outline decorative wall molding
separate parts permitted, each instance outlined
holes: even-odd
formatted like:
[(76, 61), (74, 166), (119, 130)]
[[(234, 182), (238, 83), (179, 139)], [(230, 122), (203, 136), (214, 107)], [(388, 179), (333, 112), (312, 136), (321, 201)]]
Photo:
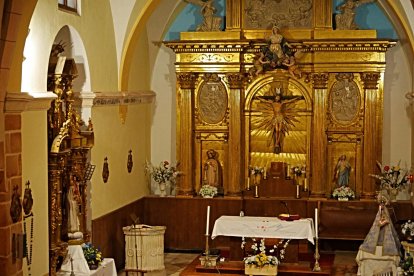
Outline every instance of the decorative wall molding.
[(133, 92), (129, 91), (127, 92), (95, 92), (95, 97), (93, 100), (93, 106), (123, 105), (144, 104), (153, 102), (155, 97), (155, 92), (151, 91), (143, 91)]
[(48, 110), (50, 107), (51, 101), (56, 98), (56, 95), (51, 92), (42, 92), (30, 94), (25, 92), (10, 92), (6, 94), (5, 101), (4, 109), (6, 113), (20, 113), (24, 111), (44, 110)]

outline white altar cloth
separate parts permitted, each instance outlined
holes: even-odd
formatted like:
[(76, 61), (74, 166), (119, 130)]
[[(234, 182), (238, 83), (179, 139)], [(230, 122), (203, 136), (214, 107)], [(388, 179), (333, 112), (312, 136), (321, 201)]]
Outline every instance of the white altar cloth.
[(222, 216), (215, 221), (215, 222), (211, 238), (213, 239), (218, 236), (248, 237), (267, 238), (292, 239), (306, 239), (314, 245), (314, 228), (313, 219), (309, 218), (301, 219), (293, 221), (284, 221), (274, 217), (228, 216)]

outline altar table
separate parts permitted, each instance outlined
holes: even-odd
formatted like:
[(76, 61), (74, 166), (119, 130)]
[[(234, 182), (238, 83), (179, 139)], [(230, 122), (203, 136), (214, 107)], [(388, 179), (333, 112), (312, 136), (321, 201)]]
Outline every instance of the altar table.
[(246, 237), (267, 238), (290, 239), (305, 239), (314, 244), (314, 228), (313, 219), (309, 218), (301, 219), (293, 221), (286, 221), (273, 217), (262, 217), (240, 216), (222, 216), (215, 221), (215, 222), (211, 237), (213, 239), (218, 236)]

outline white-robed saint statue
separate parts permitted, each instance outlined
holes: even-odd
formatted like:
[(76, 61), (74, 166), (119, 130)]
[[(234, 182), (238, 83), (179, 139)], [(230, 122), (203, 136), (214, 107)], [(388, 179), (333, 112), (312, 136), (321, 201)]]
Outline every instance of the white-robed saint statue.
[(70, 176), (70, 183), (67, 194), (67, 199), (68, 221), (68, 235), (69, 239), (79, 239), (83, 238), (83, 234), (80, 231), (79, 211), (79, 207), (81, 199), (77, 181), (75, 176)]

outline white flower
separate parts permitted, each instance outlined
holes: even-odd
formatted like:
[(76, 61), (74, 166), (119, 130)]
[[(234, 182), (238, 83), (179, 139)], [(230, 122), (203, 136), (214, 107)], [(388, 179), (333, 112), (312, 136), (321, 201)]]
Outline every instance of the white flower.
[(335, 198), (347, 198), (351, 199), (355, 198), (355, 194), (353, 190), (349, 187), (341, 186), (333, 190), (332, 196)]
[(176, 178), (180, 173), (176, 168), (175, 166), (171, 166), (169, 162), (167, 161), (164, 161), (160, 162), (159, 166), (153, 166), (151, 163), (147, 162), (146, 163), (145, 169), (148, 174), (152, 177), (155, 182), (160, 183), (165, 183), (168, 181), (175, 183)]
[(408, 220), (408, 221), (403, 224), (402, 223), (401, 230), (402, 234), (407, 235), (414, 236), (414, 221)]
[(217, 196), (218, 191), (216, 187), (209, 185), (203, 185), (200, 190), (199, 193), (202, 197), (208, 196), (212, 196), (213, 198), (216, 194)]

